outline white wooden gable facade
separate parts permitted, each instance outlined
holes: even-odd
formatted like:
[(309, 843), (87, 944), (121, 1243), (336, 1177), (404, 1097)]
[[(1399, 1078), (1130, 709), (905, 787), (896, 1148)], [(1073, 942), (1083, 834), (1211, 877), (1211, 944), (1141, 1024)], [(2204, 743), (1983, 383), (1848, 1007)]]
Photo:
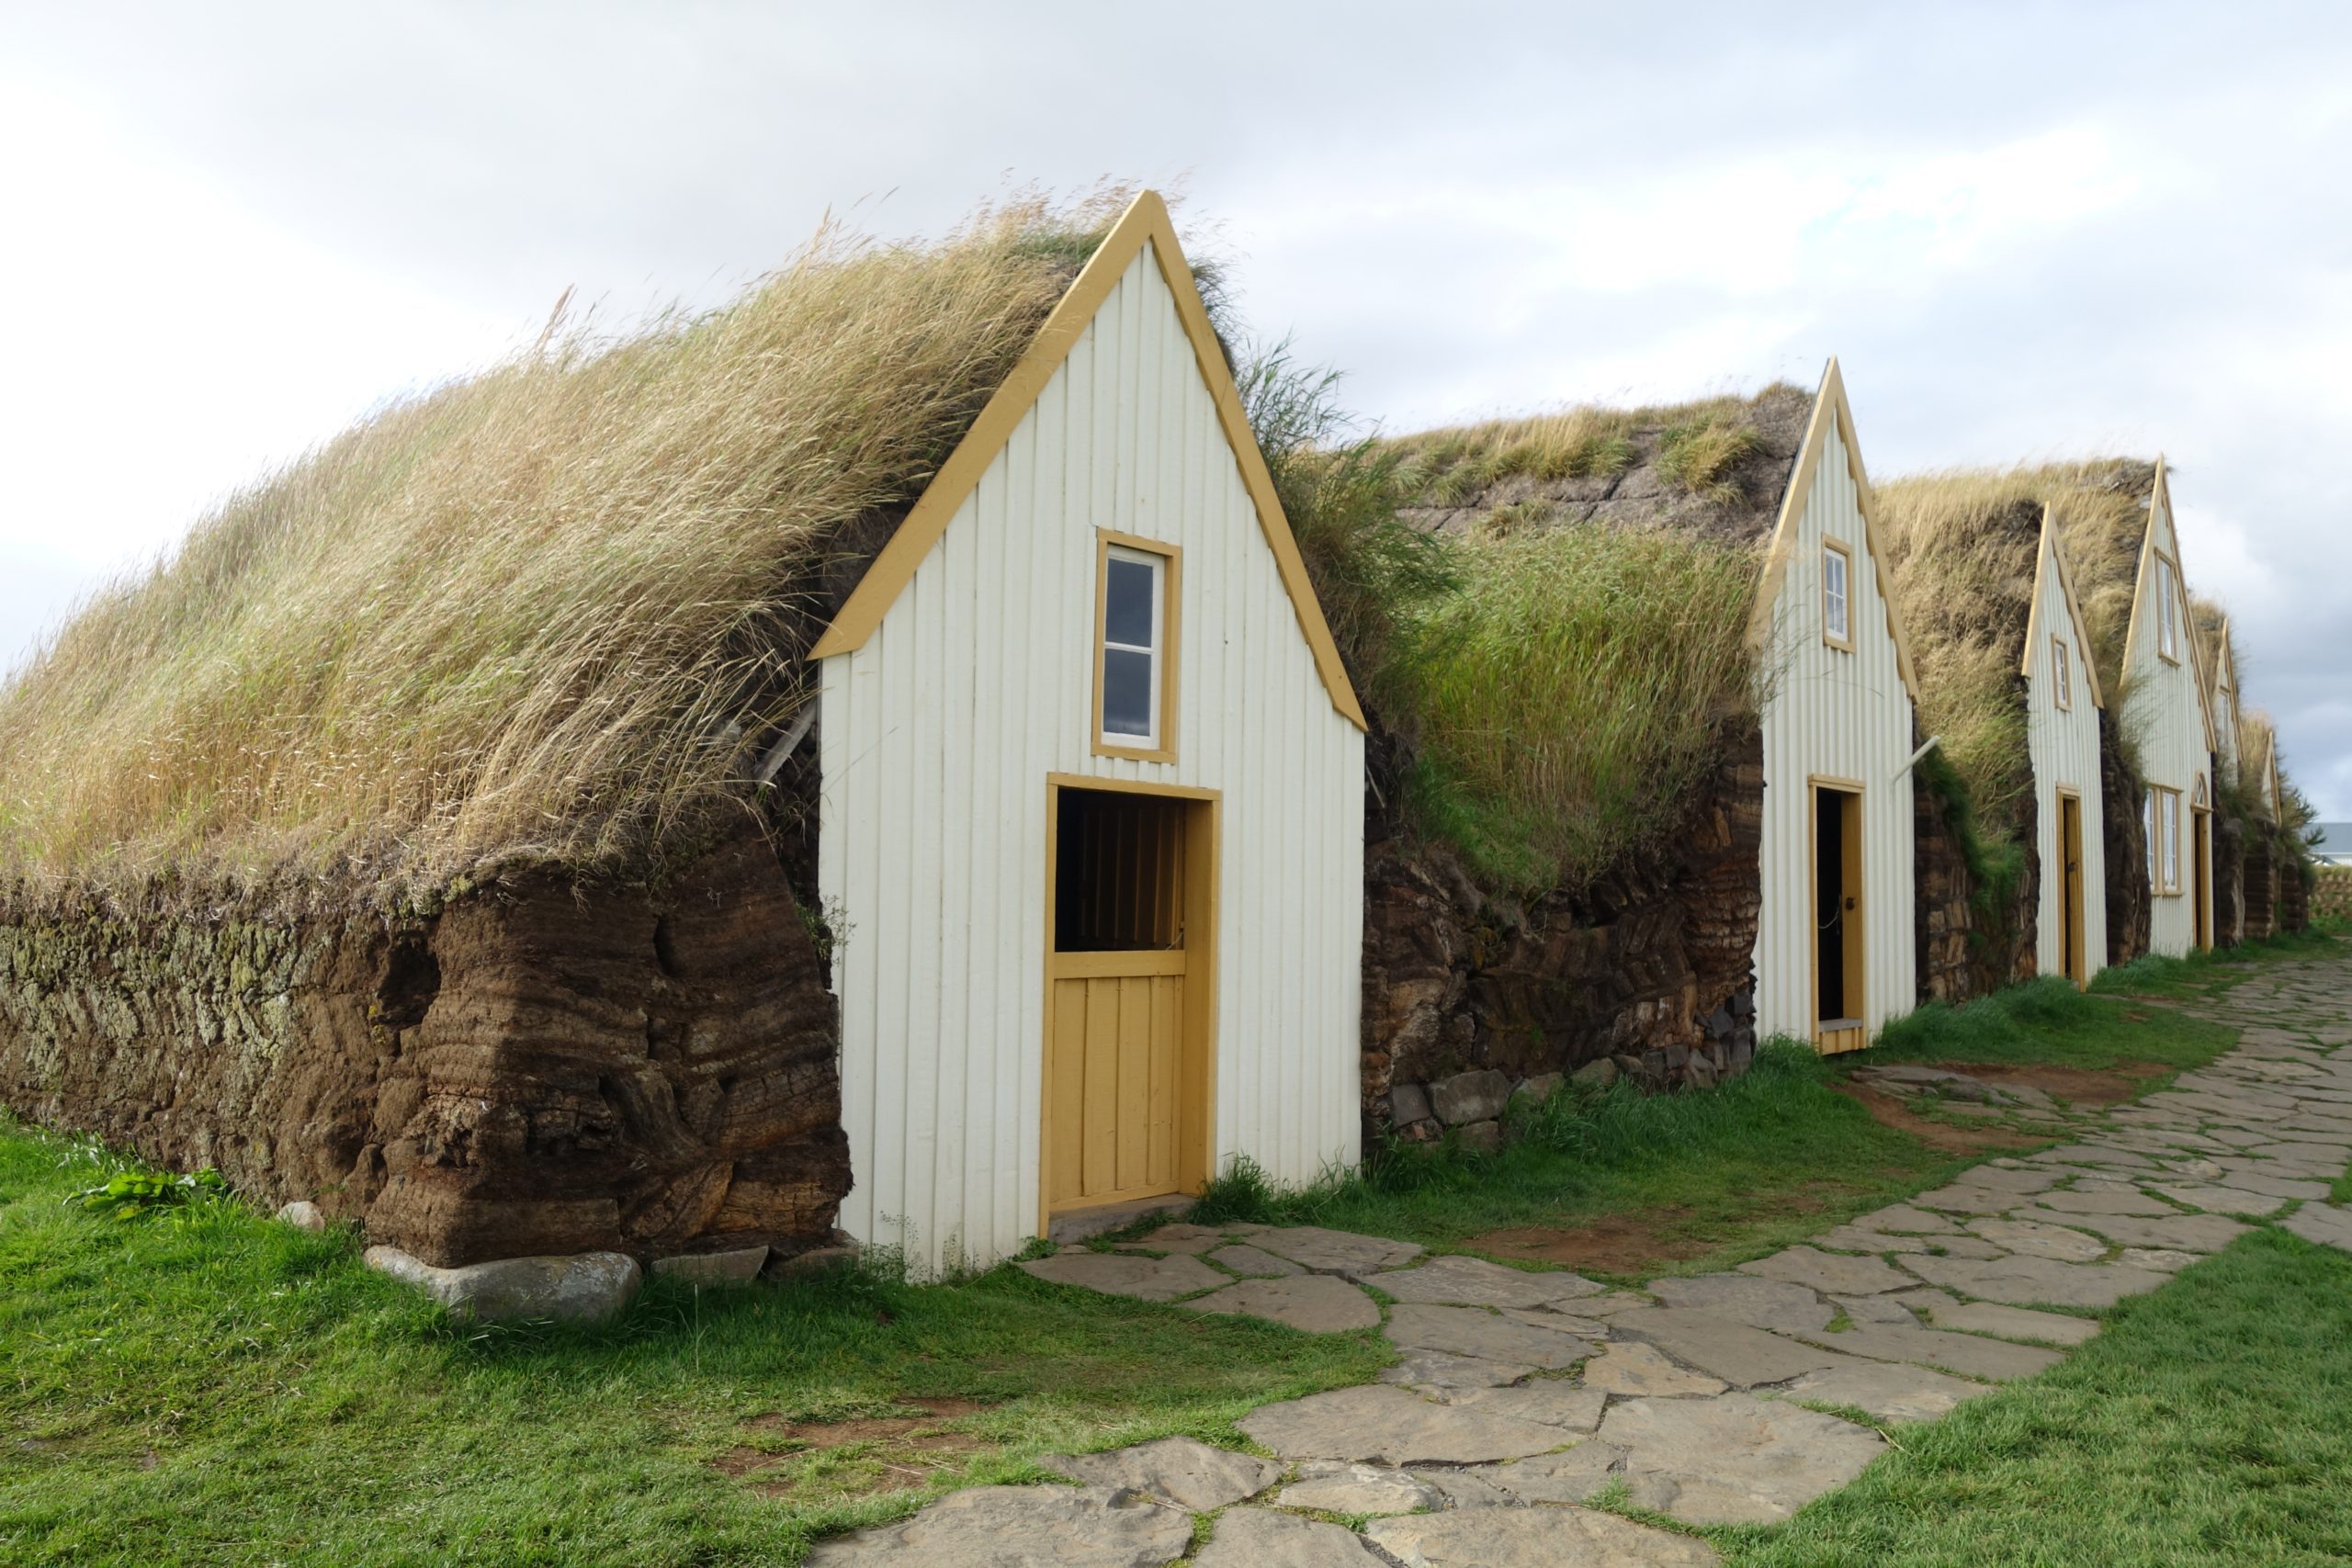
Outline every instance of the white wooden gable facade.
[(2123, 664), (2122, 721), (2127, 734), (2136, 738), (2146, 790), (2142, 804), (2151, 902), (2151, 951), (2176, 957), (2211, 944), (2212, 905), (2211, 839), (2211, 769), (2216, 736), (2183, 574), (2165, 465), (2159, 459), (2150, 498), (2148, 524), (2143, 534)]
[[(901, 1247), (918, 1268), (990, 1262), (1018, 1249), (1061, 1211), (1188, 1189), (1244, 1156), (1278, 1181), (1305, 1182), (1359, 1156), (1363, 725), (1161, 202), (1148, 193), (1123, 218), (821, 642), (820, 884), (842, 939), (833, 969), (842, 1010), (843, 1114), (855, 1179), (841, 1224), (863, 1242)], [(1122, 865), (1116, 895), (1086, 893), (1090, 908), (1132, 899), (1097, 939), (1070, 939), (1073, 856)], [(1149, 726), (1122, 732), (1121, 670), (1148, 665)], [(1120, 582), (1148, 583), (1157, 609), (1123, 630)]]
[[(1870, 519), (1874, 507), (1838, 365), (1828, 366), (1782, 506), (1759, 587), (1751, 635), (1765, 656), (1770, 685), (1762, 714), (1765, 789), (1759, 927), (1755, 953), (1759, 1034), (1790, 1034), (1832, 1051), (1857, 1048), (1888, 1021), (1913, 1010), (1917, 973), (1912, 761), (1916, 679)], [(1842, 837), (1834, 869), (1824, 863), (1831, 837)]]
[(2084, 986), (2105, 966), (2108, 950), (2100, 727), (2105, 700), (2059, 534), (2045, 512), (2037, 555), (2031, 609), (2019, 667), (2027, 690), (2028, 742), (2033, 777), (2039, 874), (2036, 946), (2038, 973), (2070, 977)]

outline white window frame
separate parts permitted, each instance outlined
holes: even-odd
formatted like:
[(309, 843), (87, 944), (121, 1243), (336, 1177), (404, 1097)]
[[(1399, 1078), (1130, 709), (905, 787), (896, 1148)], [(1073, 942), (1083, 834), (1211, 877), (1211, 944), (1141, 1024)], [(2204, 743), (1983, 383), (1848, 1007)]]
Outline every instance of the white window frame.
[(2072, 705), (2071, 664), (2069, 646), (2063, 637), (2052, 635), (2053, 660), (2053, 690), (2056, 708), (2070, 712)]
[(2181, 858), (2182, 792), (2165, 786), (2149, 786), (2147, 811), (2151, 891), (2156, 897), (2177, 897), (2182, 893)]
[[(1820, 563), (1823, 641), (1844, 651), (1853, 651), (1853, 553), (1851, 547), (1840, 540), (1824, 539)], [(1833, 596), (1830, 581), (1832, 560), (1838, 563), (1839, 581), (1838, 590)], [(1832, 604), (1837, 610), (1833, 629)]]
[[(1175, 761), (1175, 704), (1181, 579), (1181, 548), (1158, 541), (1098, 528), (1098, 564), (1092, 640), (1093, 682), (1091, 751), (1093, 755), (1159, 761)], [(1150, 660), (1149, 707), (1151, 731), (1141, 736), (1107, 730), (1104, 721), (1103, 704), (1108, 653), (1114, 649), (1145, 654)], [(1152, 571), (1152, 642), (1148, 647), (1110, 641), (1108, 635), (1108, 586), (1111, 563), (1115, 560), (1146, 566)]]
[(2147, 880), (2153, 892), (2162, 890), (2158, 873), (2160, 859), (2160, 845), (2157, 829), (2156, 790), (2151, 786), (2143, 794), (2143, 840), (2145, 847)]
[(2160, 657), (2168, 662), (2179, 662), (2179, 637), (2177, 585), (2177, 573), (2170, 558), (2159, 552), (2155, 554), (2156, 569), (2156, 585), (2160, 600), (2157, 621), (2157, 650)]

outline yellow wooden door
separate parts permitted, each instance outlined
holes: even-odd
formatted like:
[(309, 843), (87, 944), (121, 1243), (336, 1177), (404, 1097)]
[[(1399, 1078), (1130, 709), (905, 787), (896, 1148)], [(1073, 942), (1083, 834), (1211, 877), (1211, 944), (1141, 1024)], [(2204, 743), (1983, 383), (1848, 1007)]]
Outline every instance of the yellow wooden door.
[(1057, 953), (1050, 959), (1054, 966), (1047, 1206), (1055, 1211), (1123, 1201), (1179, 1191), (1178, 1136), (1179, 1070), (1183, 1041), (1186, 953), (1178, 951)]
[(2062, 886), (2062, 960), (2066, 976), (2080, 987), (2086, 984), (2083, 861), (2080, 799), (2071, 794), (2059, 796), (2061, 818), (2061, 852), (2064, 862)]

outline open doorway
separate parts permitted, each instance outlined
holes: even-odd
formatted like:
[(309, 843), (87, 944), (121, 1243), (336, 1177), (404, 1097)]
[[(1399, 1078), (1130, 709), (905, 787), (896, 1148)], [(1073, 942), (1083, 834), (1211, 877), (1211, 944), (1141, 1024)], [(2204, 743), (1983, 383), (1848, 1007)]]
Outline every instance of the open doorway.
[(1812, 834), (1815, 1043), (1824, 1054), (1857, 1049), (1868, 1043), (1864, 1021), (1866, 972), (1862, 898), (1861, 794), (1859, 785), (1816, 780), (1814, 784)]
[(1207, 1092), (1214, 1029), (1216, 802), (1204, 795), (1083, 787), (1076, 781), (1049, 784), (1048, 952), (1041, 1204), (1046, 1218), (1055, 1213), (1197, 1190), (1207, 1178)]

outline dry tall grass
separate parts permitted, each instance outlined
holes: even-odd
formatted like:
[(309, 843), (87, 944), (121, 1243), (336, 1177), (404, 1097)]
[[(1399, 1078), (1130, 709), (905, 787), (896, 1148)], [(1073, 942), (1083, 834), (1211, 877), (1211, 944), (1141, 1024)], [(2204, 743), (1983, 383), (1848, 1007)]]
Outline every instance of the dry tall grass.
[(1410, 667), (1420, 761), (1415, 779), (1416, 807), (1425, 821), (1456, 844), (1486, 880), (1523, 893), (1583, 885), (1636, 851), (1653, 848), (1688, 812), (1691, 795), (1714, 765), (1724, 720), (1759, 705), (1770, 673), (1758, 669), (1744, 632), (1760, 564), (1756, 550), (1667, 531), (1579, 525), (1462, 547), (1464, 591), (1434, 604), (1413, 628)]
[(2003, 839), (2015, 839), (2031, 785), (2022, 681), (2017, 672), (2030, 614), (2043, 509), (2056, 526), (2082, 608), (2090, 651), (2112, 714), (2121, 688), (2122, 660), (2154, 467), (2122, 458), (2029, 468), (1932, 472), (1883, 483), (1876, 491), (1895, 591), (1919, 665), (1922, 728), (1942, 737), (1941, 750), (1970, 792), (1981, 824)]
[(1725, 396), (1681, 405), (1624, 409), (1580, 405), (1555, 412), (1432, 430), (1395, 438), (1384, 445), (1402, 459), (1402, 483), (1421, 505), (1456, 506), (1504, 479), (1523, 477), (1537, 481), (1619, 475), (1635, 459), (1635, 432), (1658, 429), (1660, 467), (1670, 483), (1693, 495), (1712, 496), (1731, 465), (1753, 448), (1756, 440), (1745, 423), (1753, 400)]
[(910, 502), (1019, 355), (1126, 194), (1114, 191), (1066, 209), (1031, 200), (984, 210), (936, 245), (877, 244), (828, 226), (784, 269), (716, 312), (662, 320), (616, 341), (566, 329), (492, 371), (385, 412), (222, 506), (164, 564), (108, 587), (0, 693), (0, 874), (108, 880), (167, 864), (243, 875), (287, 865), (433, 879), (514, 852), (591, 866), (637, 860), (708, 809), (742, 797), (755, 749), (808, 694), (801, 663), (824, 570), (846, 532)]

